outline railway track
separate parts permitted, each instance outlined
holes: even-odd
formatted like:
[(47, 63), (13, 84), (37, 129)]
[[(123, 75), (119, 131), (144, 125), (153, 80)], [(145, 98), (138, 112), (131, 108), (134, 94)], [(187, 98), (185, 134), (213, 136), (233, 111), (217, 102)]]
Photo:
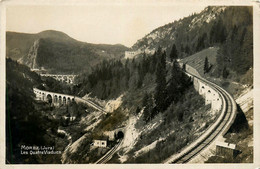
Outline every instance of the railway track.
[(222, 88), (215, 84), (203, 78), (187, 73), (190, 75), (206, 83), (211, 86), (212, 89), (216, 90), (219, 94), (223, 103), (221, 113), (218, 118), (216, 122), (200, 137), (188, 146), (183, 149), (180, 153), (174, 155), (165, 161), (163, 162), (166, 163), (175, 163), (179, 164), (182, 163), (186, 163), (188, 162), (196, 156), (203, 150), (208, 146), (214, 142), (219, 136), (223, 136), (228, 130), (233, 123), (236, 116), (236, 104), (234, 100), (230, 94)]
[(123, 139), (120, 139), (118, 143), (119, 144), (117, 144), (109, 151), (102, 157), (97, 161), (96, 160), (95, 164), (104, 164), (109, 161), (112, 157), (117, 151), (121, 144)]
[[(234, 120), (236, 116), (236, 104), (234, 100), (230, 94), (222, 88), (215, 84), (201, 77), (199, 77), (190, 73), (186, 73), (208, 84), (212, 89), (217, 91), (221, 98), (223, 105), (222, 103), (222, 108), (221, 113), (218, 118), (216, 122), (200, 137), (188, 146), (182, 149), (181, 152), (176, 154), (172, 156), (168, 159), (163, 162), (165, 163), (186, 163), (188, 162), (197, 155), (204, 149), (216, 140), (218, 136), (223, 136), (228, 130), (233, 123)], [(112, 149), (96, 162), (94, 163), (97, 164), (103, 164), (109, 161), (118, 149), (122, 143), (122, 139), (120, 139), (118, 144), (113, 147)], [(77, 101), (85, 103), (100, 111), (105, 112), (103, 108), (89, 100), (84, 99), (79, 97), (75, 97), (75, 101)]]
[(75, 100), (77, 101), (85, 103), (96, 109), (100, 111), (105, 112), (105, 110), (100, 106), (96, 104), (89, 100), (84, 99), (80, 97), (77, 97), (76, 95)]

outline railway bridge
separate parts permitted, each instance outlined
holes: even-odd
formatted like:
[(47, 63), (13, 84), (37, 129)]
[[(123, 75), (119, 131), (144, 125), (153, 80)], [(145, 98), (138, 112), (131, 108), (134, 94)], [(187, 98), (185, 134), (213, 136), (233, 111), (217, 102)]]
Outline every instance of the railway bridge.
[(210, 126), (208, 128), (202, 135), (189, 145), (188, 145), (176, 154), (174, 154), (162, 162), (165, 163), (187, 163), (193, 159), (204, 150), (209, 146), (214, 145), (217, 140), (225, 135), (233, 123), (236, 117), (237, 111), (237, 106), (235, 101), (231, 95), (225, 90), (219, 86), (212, 82), (200, 76), (200, 75), (195, 69), (188, 65), (187, 64), (185, 70), (186, 74), (192, 78), (195, 89), (202, 95), (204, 96), (205, 100), (205, 104), (210, 104), (210, 102), (212, 106), (211, 108), (217, 111), (220, 111), (220, 114), (215, 122)]
[(59, 106), (68, 104), (72, 102), (73, 101), (75, 101), (75, 97), (70, 95), (63, 94), (51, 92), (42, 90), (35, 88), (33, 90), (36, 96), (36, 100), (41, 100), (49, 103), (55, 106)]
[(48, 103), (54, 106), (59, 106), (66, 105), (74, 101), (80, 103), (78, 102), (84, 103), (92, 107), (97, 110), (104, 112), (106, 111), (100, 106), (96, 104), (90, 100), (87, 100), (80, 97), (64, 94), (53, 92), (42, 90), (35, 88), (33, 88), (33, 92), (35, 93), (35, 98), (36, 100), (40, 100)]
[(59, 81), (71, 84), (73, 84), (75, 80), (76, 75), (66, 75), (52, 74), (40, 74), (40, 76), (47, 77), (51, 77)]

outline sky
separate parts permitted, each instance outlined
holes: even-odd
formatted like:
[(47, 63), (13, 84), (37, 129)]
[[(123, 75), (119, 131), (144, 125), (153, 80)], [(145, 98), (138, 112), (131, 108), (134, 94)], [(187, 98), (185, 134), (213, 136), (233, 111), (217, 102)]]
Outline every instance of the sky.
[(99, 4), (91, 5), (85, 5), (81, 6), (77, 5), (29, 5), (11, 5), (6, 7), (6, 30), (9, 31), (29, 33), (38, 33), (45, 30), (54, 30), (61, 31), (67, 34), (71, 37), (77, 40), (90, 43), (103, 44), (121, 44), (130, 47), (139, 39), (143, 37), (154, 29), (189, 15), (195, 12), (199, 12), (207, 6), (189, 5), (184, 4), (182, 5), (166, 4), (157, 5), (151, 4), (152, 5), (136, 4)]

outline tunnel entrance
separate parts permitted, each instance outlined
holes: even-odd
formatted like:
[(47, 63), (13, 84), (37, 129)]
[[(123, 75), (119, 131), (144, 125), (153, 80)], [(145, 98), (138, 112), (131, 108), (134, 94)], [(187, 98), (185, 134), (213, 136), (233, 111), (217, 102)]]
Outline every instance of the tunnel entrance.
[(117, 134), (117, 139), (121, 139), (124, 138), (124, 133), (121, 131), (120, 130)]

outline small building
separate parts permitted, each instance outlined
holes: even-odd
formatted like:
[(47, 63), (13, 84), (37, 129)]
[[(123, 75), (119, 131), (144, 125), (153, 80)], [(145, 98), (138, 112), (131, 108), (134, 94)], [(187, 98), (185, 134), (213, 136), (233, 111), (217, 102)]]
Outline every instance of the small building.
[(107, 142), (108, 138), (102, 137), (103, 138), (94, 139), (93, 142), (93, 146), (98, 147), (103, 147), (103, 148), (107, 147)]
[(234, 144), (223, 142), (217, 141), (216, 144), (216, 155), (222, 157), (226, 157), (233, 158), (238, 154), (238, 150), (236, 150), (236, 145)]
[(126, 58), (131, 59), (132, 59), (137, 55), (141, 53), (141, 50), (136, 50), (138, 51), (125, 51), (125, 58), (128, 59)]

